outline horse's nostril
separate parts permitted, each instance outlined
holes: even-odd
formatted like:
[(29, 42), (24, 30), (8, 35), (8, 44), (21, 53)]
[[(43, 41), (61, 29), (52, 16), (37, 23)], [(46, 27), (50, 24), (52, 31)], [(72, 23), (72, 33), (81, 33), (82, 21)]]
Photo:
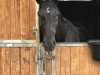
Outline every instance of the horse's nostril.
[(56, 44), (56, 41), (54, 39), (53, 43)]
[(45, 44), (45, 41), (43, 41), (43, 44)]
[(43, 44), (48, 47), (49, 45), (49, 43), (45, 41), (43, 41)]

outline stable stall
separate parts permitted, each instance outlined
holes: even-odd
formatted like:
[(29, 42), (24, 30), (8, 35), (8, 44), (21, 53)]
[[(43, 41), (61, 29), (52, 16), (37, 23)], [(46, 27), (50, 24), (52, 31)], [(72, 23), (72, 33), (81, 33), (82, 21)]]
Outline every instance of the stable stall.
[[(79, 42), (69, 43), (63, 42), (57, 43), (55, 50), (52, 52), (52, 56), (45, 55), (45, 53), (44, 49), (41, 44), (39, 40), (39, 28), (37, 10), (38, 12), (38, 6), (35, 0), (0, 0), (0, 16), (1, 14), (0, 21), (0, 65), (0, 75), (100, 75), (100, 62), (96, 61), (95, 61), (92, 59), (91, 50), (87, 42)], [(59, 9), (63, 15), (64, 16), (70, 20), (76, 19), (77, 20), (82, 20), (88, 22), (89, 24), (93, 23), (94, 17), (96, 16), (93, 16), (94, 12), (92, 13), (91, 7), (93, 6), (92, 2), (60, 2), (58, 3)], [(74, 11), (75, 8), (78, 11)], [(68, 10), (68, 12), (67, 12), (63, 10)], [(32, 32), (33, 30), (33, 34)]]

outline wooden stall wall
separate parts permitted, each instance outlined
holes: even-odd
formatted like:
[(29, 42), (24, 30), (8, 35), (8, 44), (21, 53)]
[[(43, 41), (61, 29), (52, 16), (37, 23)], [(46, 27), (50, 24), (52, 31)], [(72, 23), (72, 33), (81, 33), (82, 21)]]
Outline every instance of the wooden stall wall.
[[(36, 15), (36, 4), (35, 0), (0, 0), (0, 40), (31, 40), (35, 39), (35, 35), (32, 34), (32, 31), (30, 31), (36, 23), (36, 17), (35, 19)], [(0, 48), (0, 75), (36, 75), (36, 71), (35, 56), (35, 52), (36, 52), (35, 48)]]
[(35, 48), (0, 48), (0, 75), (36, 75), (36, 70), (35, 55)]
[[(56, 69), (55, 67), (56, 71), (56, 75), (100, 75), (100, 62), (96, 61), (95, 62), (92, 58), (91, 49), (90, 50), (89, 46), (83, 46), (85, 45), (81, 46), (60, 46), (60, 45), (56, 47)], [(46, 75), (52, 75), (52, 72), (51, 67), (52, 63), (49, 59), (47, 62), (47, 63), (46, 67), (47, 65)]]
[[(56, 47), (56, 75), (100, 75), (100, 62), (94, 61), (91, 57), (91, 51), (89, 47), (87, 46), (81, 46), (77, 47), (71, 46), (58, 46), (60, 47)], [(35, 54), (35, 48), (0, 48), (0, 75), (36, 75), (36, 71)], [(47, 62), (47, 70), (46, 75), (51, 75), (51, 62), (49, 59)]]
[[(58, 46), (60, 47), (56, 47), (56, 75), (100, 75), (100, 62), (94, 61), (91, 57), (91, 49), (87, 46), (81, 46), (77, 47), (73, 46)], [(48, 68), (50, 67), (48, 66), (47, 66)], [(49, 75), (51, 74), (46, 74)]]
[(36, 18), (35, 19), (36, 15), (36, 11), (35, 13), (36, 9), (36, 4), (35, 0), (0, 0), (0, 39), (22, 39), (26, 40), (24, 39), (28, 40), (32, 39), (33, 40), (35, 36), (31, 33), (33, 32), (29, 30), (32, 29), (32, 28), (36, 23), (35, 24), (36, 20), (35, 22)]

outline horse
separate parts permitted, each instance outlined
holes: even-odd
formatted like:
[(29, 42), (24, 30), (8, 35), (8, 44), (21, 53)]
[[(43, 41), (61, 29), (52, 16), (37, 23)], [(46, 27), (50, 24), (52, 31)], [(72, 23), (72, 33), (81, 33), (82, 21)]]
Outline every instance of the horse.
[[(87, 39), (86, 35), (81, 33), (81, 31), (83, 32), (80, 26), (77, 26), (75, 25), (71, 22), (65, 18), (63, 17), (58, 8), (57, 5), (58, 0), (36, 0), (39, 5), (39, 12), (38, 10), (39, 21), (40, 33), (43, 35), (39, 37), (43, 38), (42, 39), (43, 45), (46, 51), (53, 51), (55, 47), (57, 41), (58, 42), (79, 42), (83, 40), (86, 41)], [(77, 23), (80, 24), (81, 26), (81, 23)]]

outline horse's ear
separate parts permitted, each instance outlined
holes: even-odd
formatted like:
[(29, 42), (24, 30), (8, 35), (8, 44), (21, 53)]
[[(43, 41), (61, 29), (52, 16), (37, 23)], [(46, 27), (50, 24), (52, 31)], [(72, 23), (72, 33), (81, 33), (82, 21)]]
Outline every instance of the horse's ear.
[(58, 0), (51, 0), (54, 1), (56, 3), (58, 3)]
[(39, 4), (47, 0), (37, 0), (35, 1)]

